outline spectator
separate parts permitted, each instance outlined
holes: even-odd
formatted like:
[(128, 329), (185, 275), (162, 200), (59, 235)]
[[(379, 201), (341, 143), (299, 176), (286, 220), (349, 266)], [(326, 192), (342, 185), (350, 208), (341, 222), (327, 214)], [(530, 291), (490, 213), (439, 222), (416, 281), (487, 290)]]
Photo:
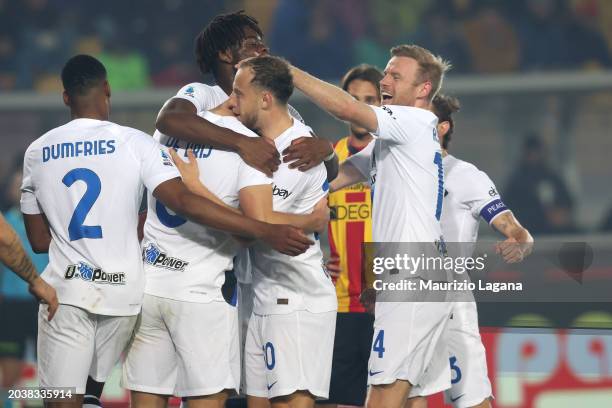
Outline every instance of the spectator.
[(429, 23), (423, 25), (417, 34), (414, 42), (430, 50), (436, 54), (441, 55), (452, 63), (452, 72), (457, 73), (463, 73), (471, 71), (469, 51), (462, 32), (458, 30), (456, 24), (451, 20), (448, 12), (443, 8), (433, 8), (424, 18)]
[(319, 77), (326, 78), (337, 78), (341, 76), (351, 62), (350, 36), (348, 31), (339, 21), (335, 14), (336, 9), (332, 7), (332, 3), (321, 0), (306, 2), (302, 0), (286, 0), (280, 1), (275, 18), (270, 41), (272, 53), (282, 55), (297, 65)]
[(136, 90), (144, 89), (150, 86), (150, 77), (148, 63), (145, 57), (135, 49), (129, 49), (123, 45), (122, 41), (116, 38), (106, 42), (104, 51), (97, 56), (100, 61), (106, 68), (108, 81), (111, 85), (113, 90), (117, 91)]
[(157, 56), (151, 59), (152, 79), (153, 85), (157, 87), (179, 87), (187, 83), (193, 82), (198, 80), (198, 73), (194, 64), (190, 63), (188, 59), (183, 57), (182, 48), (184, 44), (188, 43), (187, 38), (183, 33), (176, 33), (170, 32), (159, 40)]
[(5, 91), (13, 89), (16, 84), (16, 74), (18, 67), (16, 60), (17, 45), (16, 42), (16, 25), (10, 15), (15, 12), (13, 4), (9, 4), (7, 0), (0, 0), (0, 90)]
[(567, 62), (564, 39), (563, 26), (561, 22), (561, 14), (556, 0), (527, 0), (524, 15), (523, 12), (517, 25), (521, 48), (521, 67), (526, 70), (559, 69)]
[(561, 177), (550, 167), (547, 161), (545, 147), (541, 139), (536, 135), (528, 135), (523, 142), (521, 158), (506, 187), (504, 194), (508, 207), (512, 209), (530, 231), (536, 234), (561, 233), (570, 233), (576, 231), (573, 212), (573, 201), (569, 191)]
[[(14, 388), (18, 383), (24, 364), (24, 358), (28, 341), (33, 347), (36, 343), (38, 304), (28, 291), (28, 284), (15, 274), (0, 264), (0, 328), (0, 369), (2, 379), (1, 388), (6, 389)], [(7, 198), (9, 208), (4, 214), (7, 222), (17, 233), (27, 254), (31, 259), (39, 275), (48, 263), (48, 256), (44, 254), (35, 254), (32, 249), (27, 238), (22, 216), (19, 206), (22, 171), (22, 154), (19, 154), (19, 159), (14, 161), (9, 173), (9, 180), (2, 192), (2, 196)]]
[(514, 71), (518, 69), (520, 51), (518, 38), (513, 28), (496, 7), (493, 3), (485, 3), (480, 9), (474, 19), (465, 22), (463, 28), (471, 56), (474, 69), (479, 73), (500, 73)]
[(76, 36), (73, 26), (69, 24), (63, 24), (64, 19), (70, 17), (71, 13), (66, 12), (60, 13), (46, 0), (24, 0), (17, 11), (23, 20), (23, 24), (19, 26), (19, 41), (17, 58), (19, 66), (17, 73), (17, 87), (26, 89), (40, 87), (44, 89), (49, 89), (47, 82), (51, 76), (54, 78), (71, 51), (73, 42)]
[(0, 90), (5, 91), (14, 89), (16, 84), (16, 79), (17, 65), (15, 61), (16, 55), (16, 45), (12, 33), (0, 28)]
[(612, 63), (607, 43), (597, 24), (597, 16), (598, 10), (595, 3), (578, 2), (576, 7), (570, 10), (566, 17), (564, 28), (564, 46), (568, 52), (568, 67), (575, 68), (599, 68), (610, 67)]

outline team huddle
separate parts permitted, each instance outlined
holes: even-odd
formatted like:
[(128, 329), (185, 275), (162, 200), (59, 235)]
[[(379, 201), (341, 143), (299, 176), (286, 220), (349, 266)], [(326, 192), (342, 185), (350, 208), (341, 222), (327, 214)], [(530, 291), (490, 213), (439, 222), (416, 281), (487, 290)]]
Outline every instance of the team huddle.
[[(49, 251), (50, 262), (41, 277), (56, 290), (59, 305), (40, 305), (38, 324), (38, 372), (41, 388), (74, 387), (79, 396), (75, 402), (47, 402), (48, 406), (78, 406), (95, 402), (114, 366), (122, 360), (122, 386), (129, 390), (133, 407), (165, 407), (170, 396), (181, 397), (187, 407), (222, 407), (230, 396), (243, 393), (250, 407), (312, 407), (317, 402), (375, 407), (425, 407), (427, 396), (444, 391), (447, 401), (457, 407), (489, 407), (493, 398), (474, 302), (375, 302), (374, 317), (358, 335), (366, 337), (349, 364), (357, 374), (351, 386), (342, 385), (337, 341), (352, 335), (345, 328), (335, 286), (342, 284), (324, 261), (319, 236), (329, 229), (328, 194), (357, 184), (369, 190), (367, 205), (371, 207), (371, 229), (347, 229), (342, 241), (357, 233), (361, 241), (423, 243), (438, 252), (444, 242), (475, 243), (481, 217), (507, 238), (496, 249), (506, 262), (520, 262), (530, 251), (533, 240), (501, 200), (492, 181), (475, 166), (447, 154), (459, 102), (439, 93), (449, 63), (416, 45), (396, 45), (382, 75), (373, 67), (357, 67), (348, 73), (342, 89), (311, 76), (281, 58), (269, 56), (257, 21), (241, 12), (216, 16), (195, 39), (196, 57), (202, 73), (212, 73), (217, 85), (187, 84), (160, 109), (154, 136), (109, 121), (111, 91), (103, 64), (84, 54), (69, 59), (62, 71), (65, 104), (70, 108), (72, 120), (35, 140), (25, 153), (21, 205), (29, 238), (35, 251)], [(350, 123), (352, 135), (362, 135), (360, 146), (347, 146), (339, 165), (338, 148), (313, 133), (288, 101), (296, 88), (337, 119)], [(364, 260), (349, 254), (338, 269), (359, 268)], [(357, 398), (340, 397), (348, 386), (356, 389)], [(362, 97), (357, 85), (371, 88), (370, 97)]]

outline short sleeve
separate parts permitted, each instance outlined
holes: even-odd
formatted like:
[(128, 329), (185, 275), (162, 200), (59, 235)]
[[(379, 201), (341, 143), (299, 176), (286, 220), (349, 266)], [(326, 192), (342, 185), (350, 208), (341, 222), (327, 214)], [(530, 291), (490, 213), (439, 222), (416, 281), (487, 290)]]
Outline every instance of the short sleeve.
[(299, 208), (307, 208), (309, 209), (315, 206), (317, 202), (327, 195), (329, 191), (329, 184), (327, 180), (325, 167), (321, 164), (310, 170), (305, 173), (305, 183), (304, 188), (299, 196), (300, 197), (298, 203)]
[(378, 127), (376, 132), (372, 133), (375, 138), (391, 141), (400, 144), (406, 144), (411, 142), (422, 135), (424, 131), (430, 131), (432, 138), (437, 138), (436, 129), (437, 119), (433, 113), (422, 109), (403, 106), (384, 106), (370, 106), (375, 112), (377, 119)]
[(466, 181), (462, 188), (458, 193), (461, 201), (469, 207), (472, 214), (475, 218), (481, 217), (489, 224), (500, 214), (509, 210), (502, 200), (492, 180), (486, 174), (475, 167), (471, 166), (463, 170), (465, 174), (460, 178)]
[(246, 187), (254, 186), (259, 185), (268, 185), (273, 183), (273, 180), (262, 172), (250, 166), (241, 160), (238, 171), (238, 191)]
[(371, 156), (375, 145), (375, 141), (373, 140), (364, 148), (360, 151), (352, 155), (346, 159), (344, 163), (349, 163), (355, 167), (362, 175), (366, 180), (369, 179), (370, 173), (370, 166)]
[(23, 169), (23, 175), (21, 189), (21, 195), (20, 204), (22, 213), (27, 214), (41, 214), (43, 212), (38, 203), (36, 196), (36, 190), (34, 177), (33, 173), (36, 159), (35, 161), (33, 150), (29, 149), (25, 153)]
[(140, 169), (142, 182), (149, 191), (153, 192), (158, 185), (168, 180), (175, 178), (180, 178), (180, 173), (174, 164), (166, 149), (147, 135), (141, 133), (134, 141), (139, 145), (135, 146), (134, 152), (140, 153), (141, 165)]
[(178, 98), (185, 99), (193, 103), (197, 110), (197, 112), (206, 111), (216, 107), (216, 100), (213, 88), (204, 84), (196, 83), (191, 83), (181, 88), (173, 98)]

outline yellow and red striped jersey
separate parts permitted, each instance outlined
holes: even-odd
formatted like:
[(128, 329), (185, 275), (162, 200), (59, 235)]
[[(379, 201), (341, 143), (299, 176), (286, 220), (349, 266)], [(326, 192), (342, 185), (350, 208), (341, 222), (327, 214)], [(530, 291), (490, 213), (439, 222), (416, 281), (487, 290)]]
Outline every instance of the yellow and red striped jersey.
[[(330, 254), (339, 256), (341, 272), (335, 283), (338, 302), (338, 312), (364, 312), (365, 310), (359, 300), (360, 295), (366, 284), (365, 275), (365, 263), (363, 259), (362, 242), (371, 242), (372, 238), (371, 203), (371, 195), (369, 186), (365, 183), (360, 183), (330, 194), (329, 201), (331, 212), (329, 227)], [(335, 150), (341, 163), (356, 151), (349, 147), (349, 138), (345, 137), (336, 143)]]

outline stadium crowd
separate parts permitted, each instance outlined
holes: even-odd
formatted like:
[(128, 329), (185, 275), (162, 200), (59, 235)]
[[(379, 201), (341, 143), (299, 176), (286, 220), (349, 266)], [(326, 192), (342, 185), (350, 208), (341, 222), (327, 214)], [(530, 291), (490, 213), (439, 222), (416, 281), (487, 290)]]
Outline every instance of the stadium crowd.
[(395, 0), (362, 1), (342, 0), (333, 1), (279, 0), (182, 0), (81, 2), (77, 0), (30, 0), (16, 1), (0, 0), (0, 90), (18, 90), (57, 91), (60, 87), (56, 74), (67, 57), (79, 53), (97, 55), (107, 68), (115, 90), (132, 90), (153, 87), (173, 87), (198, 79), (198, 73), (192, 62), (192, 34), (205, 21), (223, 10), (244, 8), (253, 10), (267, 36), (267, 41), (274, 53), (282, 55), (316, 75), (324, 78), (337, 79), (351, 66), (364, 62), (381, 67), (385, 65), (390, 44), (416, 42), (453, 61), (453, 74), (470, 73), (494, 73), (541, 70), (589, 69), (612, 66), (612, 4), (605, 0), (520, 0), (509, 2), (489, 0), (404, 0), (400, 7)]

